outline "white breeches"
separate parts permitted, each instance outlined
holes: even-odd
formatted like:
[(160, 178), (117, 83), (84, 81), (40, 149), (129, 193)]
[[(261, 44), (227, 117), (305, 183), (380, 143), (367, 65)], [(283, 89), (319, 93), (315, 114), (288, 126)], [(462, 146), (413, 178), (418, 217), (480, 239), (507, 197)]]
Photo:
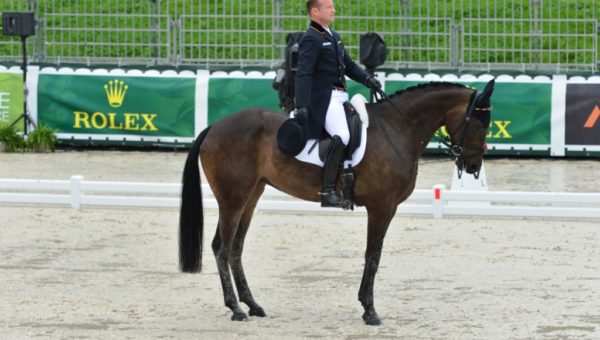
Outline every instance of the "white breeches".
[(344, 144), (348, 146), (350, 135), (348, 127), (343, 103), (349, 100), (349, 97), (347, 92), (337, 90), (333, 90), (329, 106), (327, 111), (325, 123), (325, 130), (332, 136), (338, 135)]

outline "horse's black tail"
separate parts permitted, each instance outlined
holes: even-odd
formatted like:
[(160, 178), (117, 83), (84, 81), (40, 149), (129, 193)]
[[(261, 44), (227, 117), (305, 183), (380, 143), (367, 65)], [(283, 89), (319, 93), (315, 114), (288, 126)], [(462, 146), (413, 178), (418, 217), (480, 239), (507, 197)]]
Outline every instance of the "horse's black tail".
[(203, 234), (203, 209), (201, 185), (201, 178), (198, 160), (200, 147), (211, 126), (202, 131), (193, 144), (191, 149), (187, 157), (183, 173), (181, 199), (179, 230), (179, 265), (182, 272), (192, 273), (201, 271)]

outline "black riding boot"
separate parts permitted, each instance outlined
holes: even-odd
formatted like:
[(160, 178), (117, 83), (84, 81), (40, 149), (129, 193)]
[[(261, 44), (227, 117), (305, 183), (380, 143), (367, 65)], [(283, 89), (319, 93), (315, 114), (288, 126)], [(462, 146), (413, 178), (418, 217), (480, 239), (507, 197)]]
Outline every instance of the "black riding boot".
[(344, 144), (339, 136), (334, 136), (326, 157), (324, 167), (324, 173), (322, 190), (321, 194), (321, 207), (343, 207), (343, 200), (336, 192), (336, 185), (339, 168), (339, 166), (343, 158), (344, 150)]

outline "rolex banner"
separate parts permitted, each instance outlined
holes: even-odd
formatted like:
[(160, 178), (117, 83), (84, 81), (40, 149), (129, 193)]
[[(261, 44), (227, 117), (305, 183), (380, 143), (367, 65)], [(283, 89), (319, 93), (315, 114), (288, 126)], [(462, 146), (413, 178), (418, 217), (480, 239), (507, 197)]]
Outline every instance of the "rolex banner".
[[(264, 108), (285, 114), (278, 106), (278, 94), (272, 87), (274, 72), (210, 72), (206, 70), (189, 71), (123, 70), (60, 70), (32, 68), (27, 79), (29, 91), (28, 112), (34, 121), (54, 129), (62, 142), (79, 141), (91, 141), (96, 145), (121, 143), (130, 145), (179, 146), (189, 145), (203, 129), (230, 115), (245, 109)], [(600, 81), (596, 79), (569, 79), (567, 75), (541, 76), (537, 77), (498, 75), (491, 101), (493, 109), (487, 140), (490, 154), (569, 156), (600, 156)], [(415, 85), (437, 81), (449, 81), (482, 90), (490, 76), (456, 75), (385, 74), (379, 73), (379, 77), (389, 95)], [(23, 110), (23, 93), (22, 74), (15, 70), (0, 72), (0, 125), (10, 124), (19, 118)], [(350, 96), (361, 92), (368, 100), (369, 90), (361, 84), (348, 80), (348, 92)], [(438, 153), (443, 148), (436, 142), (447, 133), (442, 127), (428, 144), (428, 151)], [(16, 124), (17, 129), (22, 129), (23, 124)]]
[(116, 76), (112, 75), (102, 76), (86, 75), (40, 74), (38, 85), (38, 121), (62, 133), (71, 134), (170, 137), (194, 137), (195, 77)]
[[(496, 82), (492, 99), (493, 110), (487, 138), (487, 142), (491, 144), (536, 145), (549, 145), (551, 128), (551, 101), (552, 83), (540, 83)], [(386, 90), (390, 92), (402, 89), (422, 83), (424, 81), (386, 81)], [(482, 90), (486, 82), (463, 82), (463, 84)]]
[(221, 119), (231, 114), (245, 109), (256, 108), (264, 108), (279, 111), (277, 94), (272, 87), (272, 79), (268, 78), (257, 79), (252, 77), (247, 79), (241, 78), (226, 77), (220, 78), (216, 77), (209, 80), (208, 102), (208, 124), (212, 124)]
[[(228, 77), (211, 77), (209, 81), (208, 102), (208, 124), (212, 124), (224, 117), (236, 112), (252, 108), (262, 108), (269, 109), (283, 113), (278, 105), (279, 101), (278, 94), (273, 88), (273, 78), (250, 78)], [(369, 90), (364, 86), (353, 81), (348, 80), (348, 92), (352, 94), (361, 93), (368, 98), (369, 94)]]
[[(17, 73), (0, 73), (0, 125), (5, 124), (11, 124), (18, 119), (23, 112), (24, 107), (23, 102), (23, 86), (22, 75)], [(15, 126), (17, 130), (22, 131), (23, 124), (16, 124)]]

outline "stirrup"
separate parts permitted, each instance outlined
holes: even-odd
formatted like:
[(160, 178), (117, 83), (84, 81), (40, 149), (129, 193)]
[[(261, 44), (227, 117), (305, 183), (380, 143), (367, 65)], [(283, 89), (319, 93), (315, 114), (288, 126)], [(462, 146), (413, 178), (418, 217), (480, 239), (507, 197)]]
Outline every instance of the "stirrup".
[(317, 193), (321, 196), (321, 207), (338, 207), (344, 210), (348, 210), (353, 209), (353, 202), (344, 198), (339, 196), (335, 191), (331, 190), (332, 191), (321, 192)]
[(321, 207), (343, 207), (344, 205), (343, 199), (333, 190), (325, 190), (324, 192), (320, 192), (318, 193), (321, 197)]

